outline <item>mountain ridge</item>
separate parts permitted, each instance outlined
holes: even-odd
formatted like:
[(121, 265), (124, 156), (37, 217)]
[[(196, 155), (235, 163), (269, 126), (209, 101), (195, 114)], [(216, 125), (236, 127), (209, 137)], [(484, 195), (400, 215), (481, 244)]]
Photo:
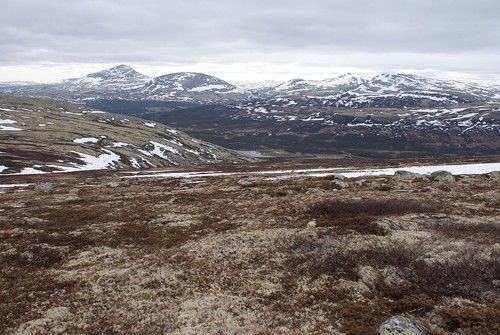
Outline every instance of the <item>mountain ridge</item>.
[[(154, 100), (169, 101), (184, 101), (205, 104), (233, 103), (251, 100), (284, 97), (301, 99), (310, 97), (321, 98), (327, 105), (333, 97), (339, 102), (342, 95), (349, 97), (348, 102), (338, 107), (360, 107), (359, 100), (366, 101), (380, 100), (389, 97), (388, 101), (407, 97), (398, 97), (397, 94), (415, 94), (417, 99), (425, 101), (432, 99), (442, 101), (442, 105), (470, 102), (486, 102), (492, 100), (500, 100), (500, 85), (485, 85), (462, 81), (434, 79), (411, 74), (384, 73), (371, 77), (348, 73), (321, 80), (308, 80), (297, 78), (274, 85), (270, 84), (234, 85), (217, 77), (195, 72), (179, 72), (166, 74), (155, 77), (149, 77), (138, 72), (128, 65), (122, 64), (114, 67), (89, 74), (83, 77), (67, 79), (55, 84), (35, 84), (3, 83), (0, 87), (0, 92), (6, 94), (59, 98), (75, 101), (94, 99)], [(395, 107), (393, 104), (386, 107)]]
[(134, 117), (107, 113), (101, 111), (54, 100), (0, 96), (0, 171), (0, 175), (38, 174), (52, 172), (70, 172), (105, 169), (136, 169), (183, 165), (192, 165), (216, 163), (235, 163), (249, 160), (235, 152), (191, 137), (184, 133), (159, 123), (140, 119)]

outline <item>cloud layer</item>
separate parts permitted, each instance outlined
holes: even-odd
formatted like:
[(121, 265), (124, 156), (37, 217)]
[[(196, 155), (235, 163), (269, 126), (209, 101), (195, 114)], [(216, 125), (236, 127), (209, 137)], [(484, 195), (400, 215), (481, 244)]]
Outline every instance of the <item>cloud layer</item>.
[(312, 0), (306, 1), (284, 0), (230, 0), (207, 1), (203, 0), (168, 1), (156, 0), (86, 0), (70, 1), (48, 0), (4, 0), (0, 14), (0, 67), (4, 69), (39, 64), (108, 64), (129, 63), (147, 66), (198, 66), (206, 64), (220, 71), (230, 71), (235, 64), (260, 64), (268, 69), (274, 66), (285, 73), (287, 66), (329, 71), (346, 68), (376, 71), (406, 70), (436, 72), (459, 72), (489, 79), (500, 78), (500, 22), (498, 18), (500, 3), (496, 0), (349, 0)]

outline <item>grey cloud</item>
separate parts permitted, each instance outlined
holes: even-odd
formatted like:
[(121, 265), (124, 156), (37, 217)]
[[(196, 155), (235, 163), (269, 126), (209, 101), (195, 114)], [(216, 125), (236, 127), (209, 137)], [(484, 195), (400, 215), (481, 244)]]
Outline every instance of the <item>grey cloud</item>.
[(496, 0), (377, 0), (312, 0), (306, 1), (220, 0), (216, 1), (196, 0), (175, 1), (149, 0), (87, 0), (69, 1), (47, 0), (4, 0), (0, 17), (0, 65), (19, 64), (26, 62), (129, 62), (159, 64), (165, 62), (247, 62), (251, 61), (274, 62), (299, 62), (338, 54), (361, 53), (368, 55), (380, 55), (389, 53), (436, 54), (479, 53), (495, 65), (494, 57), (500, 55), (500, 21), (496, 17), (500, 10), (500, 3)]

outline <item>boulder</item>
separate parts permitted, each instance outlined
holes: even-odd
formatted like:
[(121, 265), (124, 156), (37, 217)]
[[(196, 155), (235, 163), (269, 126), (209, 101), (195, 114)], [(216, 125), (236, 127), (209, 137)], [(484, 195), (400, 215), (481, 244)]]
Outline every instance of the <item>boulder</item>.
[(397, 222), (391, 219), (384, 218), (384, 219), (377, 220), (372, 222), (371, 223), (370, 225), (374, 226), (378, 229), (382, 231), (386, 234), (388, 234), (394, 231), (401, 230), (401, 225)]
[(41, 182), (35, 184), (35, 189), (38, 191), (48, 191), (52, 190), (57, 186), (55, 183), (49, 182)]
[(382, 323), (379, 328), (377, 334), (382, 335), (423, 335), (427, 334), (426, 330), (420, 322), (416, 320), (401, 316), (393, 316)]
[(252, 187), (256, 186), (256, 184), (254, 180), (248, 179), (240, 179), (238, 182), (238, 184), (244, 187)]
[(424, 178), (421, 174), (408, 171), (404, 170), (399, 170), (394, 173), (394, 179), (401, 180), (407, 180), (422, 179)]
[(500, 171), (493, 171), (489, 173), (488, 176), (490, 179), (496, 181), (500, 181)]
[(331, 188), (334, 189), (345, 189), (350, 187), (349, 183), (346, 182), (341, 180), (333, 180), (331, 183)]
[(112, 188), (123, 187), (127, 187), (129, 186), (129, 182), (126, 180), (122, 181), (113, 181), (107, 184), (108, 186)]
[(456, 180), (455, 179), (451, 172), (443, 170), (437, 170), (439, 171), (435, 171), (430, 174), (430, 178), (435, 181), (442, 182), (453, 182)]
[(307, 223), (307, 228), (310, 229), (316, 228), (317, 224), (317, 221), (316, 220), (312, 220)]

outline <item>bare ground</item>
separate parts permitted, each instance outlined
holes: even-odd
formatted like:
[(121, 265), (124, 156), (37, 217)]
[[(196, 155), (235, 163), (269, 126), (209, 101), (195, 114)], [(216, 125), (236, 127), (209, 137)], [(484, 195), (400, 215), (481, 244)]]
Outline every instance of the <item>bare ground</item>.
[(418, 178), (400, 180), (393, 177), (374, 177), (343, 180), (350, 187), (344, 188), (335, 177), (274, 180), (247, 175), (182, 179), (121, 179), (107, 172), (0, 178), (0, 184), (31, 183), (26, 187), (0, 188), (0, 334), (370, 334), (390, 315), (405, 315), (421, 321), (430, 334), (498, 334), (500, 330), (500, 180), (497, 174), (456, 177), (456, 181), (447, 183)]

